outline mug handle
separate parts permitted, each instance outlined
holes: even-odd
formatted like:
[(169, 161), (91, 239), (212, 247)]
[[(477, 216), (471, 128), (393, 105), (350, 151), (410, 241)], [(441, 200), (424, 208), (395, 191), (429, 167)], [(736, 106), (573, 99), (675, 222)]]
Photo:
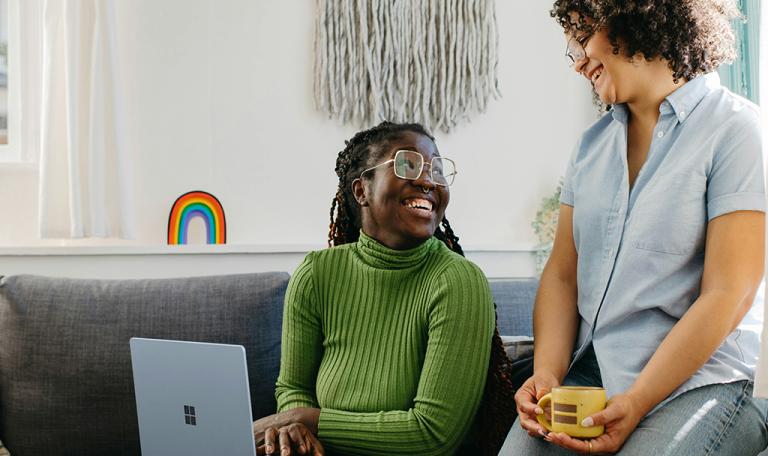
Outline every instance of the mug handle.
[[(545, 412), (537, 415), (537, 419), (539, 423), (545, 427), (548, 431), (552, 432), (552, 427), (551, 423), (547, 420)], [(547, 393), (538, 402), (537, 404), (543, 411), (547, 405), (551, 402), (551, 393)]]

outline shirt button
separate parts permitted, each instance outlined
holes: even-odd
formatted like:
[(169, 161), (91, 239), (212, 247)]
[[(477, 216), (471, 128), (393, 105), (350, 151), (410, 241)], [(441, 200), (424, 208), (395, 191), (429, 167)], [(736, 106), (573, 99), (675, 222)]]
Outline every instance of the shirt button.
[(685, 118), (686, 114), (686, 112), (685, 111), (681, 111), (680, 114), (679, 114), (681, 118)]
[(664, 136), (664, 132), (663, 131), (659, 131), (661, 132), (658, 132), (657, 136), (659, 137), (657, 138), (662, 138)]

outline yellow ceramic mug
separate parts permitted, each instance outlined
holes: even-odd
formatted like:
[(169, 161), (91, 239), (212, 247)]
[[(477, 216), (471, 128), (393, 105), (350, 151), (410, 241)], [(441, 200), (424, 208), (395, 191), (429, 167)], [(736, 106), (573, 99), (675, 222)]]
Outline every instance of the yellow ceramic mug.
[(563, 432), (572, 437), (583, 438), (594, 438), (604, 433), (604, 425), (585, 427), (581, 426), (582, 420), (604, 409), (606, 404), (606, 394), (604, 388), (594, 387), (562, 386), (553, 388), (551, 392), (542, 397), (538, 402), (538, 406), (543, 410), (551, 401), (551, 410), (552, 422), (548, 421), (545, 414), (537, 415), (538, 421), (551, 432)]

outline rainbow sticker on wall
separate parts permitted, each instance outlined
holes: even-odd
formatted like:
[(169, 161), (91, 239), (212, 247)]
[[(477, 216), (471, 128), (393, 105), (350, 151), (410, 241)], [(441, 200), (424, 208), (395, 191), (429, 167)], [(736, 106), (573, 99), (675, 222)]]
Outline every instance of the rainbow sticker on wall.
[(226, 222), (223, 207), (217, 198), (211, 194), (203, 191), (190, 191), (180, 196), (173, 205), (169, 215), (167, 244), (172, 245), (188, 244), (188, 238), (187, 233), (191, 219), (199, 217), (205, 221), (207, 244), (226, 244)]

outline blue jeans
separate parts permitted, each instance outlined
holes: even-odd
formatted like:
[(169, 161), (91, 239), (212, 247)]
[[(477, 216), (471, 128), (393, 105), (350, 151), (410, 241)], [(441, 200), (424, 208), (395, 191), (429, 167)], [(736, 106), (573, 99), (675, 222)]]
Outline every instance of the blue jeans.
[[(724, 456), (745, 456), (756, 455), (768, 446), (768, 400), (752, 398), (753, 383), (745, 380), (732, 383), (707, 385), (684, 393), (643, 419), (625, 443), (618, 454), (626, 456), (652, 455), (697, 456), (711, 455)], [(506, 456), (551, 455), (569, 455), (574, 453), (538, 438), (531, 437), (524, 431), (516, 419), (499, 454)], [(591, 352), (573, 368), (564, 381), (564, 385), (600, 386), (599, 369)]]

